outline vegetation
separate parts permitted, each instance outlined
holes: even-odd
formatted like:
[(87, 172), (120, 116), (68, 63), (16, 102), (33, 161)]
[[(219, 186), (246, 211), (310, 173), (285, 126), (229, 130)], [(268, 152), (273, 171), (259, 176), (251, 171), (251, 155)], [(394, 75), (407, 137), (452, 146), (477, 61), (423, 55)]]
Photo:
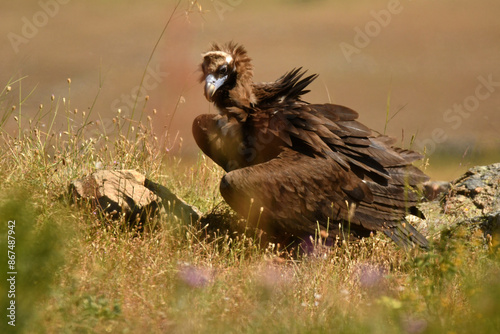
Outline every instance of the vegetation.
[[(359, 242), (328, 248), (318, 243), (313, 253), (297, 257), (289, 257), (274, 245), (262, 246), (249, 237), (217, 231), (207, 239), (205, 229), (197, 224), (185, 225), (171, 215), (165, 214), (151, 222), (158, 228), (141, 233), (126, 229), (90, 207), (73, 205), (66, 194), (70, 180), (84, 176), (97, 168), (134, 169), (144, 173), (152, 180), (163, 184), (203, 211), (211, 210), (222, 201), (218, 191), (218, 184), (222, 171), (201, 155), (196, 164), (187, 165), (168, 155), (165, 141), (152, 132), (155, 112), (147, 108), (147, 97), (138, 120), (126, 119), (118, 112), (113, 119), (114, 128), (111, 132), (98, 122), (90, 122), (90, 115), (71, 108), (69, 99), (50, 97), (50, 106), (40, 106), (37, 114), (30, 118), (21, 113), (25, 101), (20, 82), (10, 81), (1, 92), (0, 99), (2, 130), (0, 142), (0, 250), (7, 252), (8, 220), (16, 220), (16, 330), (28, 333), (194, 333), (245, 332), (260, 333), (359, 333), (491, 333), (500, 331), (500, 268), (498, 256), (489, 247), (494, 240), (471, 236), (466, 230), (452, 232), (430, 227), (433, 244), (431, 251), (406, 253), (384, 237), (377, 235)], [(7, 285), (2, 284), (0, 292), (2, 309), (8, 308)], [(62, 115), (65, 120), (64, 130), (56, 131), (56, 119)], [(12, 331), (4, 316), (0, 325), (4, 334)], [(4, 274), (9, 271), (5, 255), (0, 265)], [(17, 123), (16, 131), (6, 131), (8, 121)]]

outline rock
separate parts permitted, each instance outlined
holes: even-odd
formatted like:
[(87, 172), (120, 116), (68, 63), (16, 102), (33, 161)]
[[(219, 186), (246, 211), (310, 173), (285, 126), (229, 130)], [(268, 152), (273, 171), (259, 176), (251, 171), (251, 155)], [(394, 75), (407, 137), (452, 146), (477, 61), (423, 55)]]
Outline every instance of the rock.
[(186, 222), (193, 222), (198, 221), (202, 214), (196, 207), (190, 205), (182, 199), (177, 196), (164, 186), (149, 180), (145, 178), (145, 187), (154, 192), (157, 196), (161, 198), (163, 209), (170, 213), (172, 213), (176, 216), (182, 220)]
[(473, 217), (461, 223), (465, 223), (473, 228), (473, 230), (478, 230), (478, 229), (482, 231), (484, 236), (489, 236), (497, 235), (497, 239), (500, 231), (500, 211), (489, 213), (482, 216)]
[(465, 225), (474, 230), (480, 229), (485, 235), (489, 234), (492, 235), (500, 232), (500, 163), (496, 163), (488, 166), (477, 166), (472, 168), (459, 178), (450, 184), (450, 188), (443, 198), (443, 210), (445, 214), (458, 219), (458, 225)]
[(465, 217), (469, 218), (494, 212), (500, 211), (500, 163), (487, 166), (477, 166), (472, 168), (459, 178), (450, 184), (450, 189), (444, 198), (444, 205), (445, 213), (455, 213), (460, 215), (465, 213)]
[(157, 214), (161, 211), (171, 213), (186, 222), (196, 221), (200, 216), (199, 212), (195, 207), (190, 206), (165, 187), (149, 180), (145, 176), (134, 170), (99, 170), (85, 178), (72, 181), (69, 188), (71, 194), (74, 200), (86, 200), (94, 207), (98, 207), (115, 219), (124, 216), (127, 222), (135, 223), (143, 223)]

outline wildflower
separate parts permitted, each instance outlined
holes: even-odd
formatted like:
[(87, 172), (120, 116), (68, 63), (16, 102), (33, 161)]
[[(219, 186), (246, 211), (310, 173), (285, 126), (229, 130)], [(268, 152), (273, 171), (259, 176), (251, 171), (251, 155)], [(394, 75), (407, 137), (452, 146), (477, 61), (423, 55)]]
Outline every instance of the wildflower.
[(207, 286), (211, 280), (211, 274), (208, 270), (201, 268), (196, 267), (188, 264), (189, 265), (184, 265), (179, 269), (178, 275), (179, 279), (187, 285), (193, 288), (199, 288)]
[(402, 320), (402, 328), (403, 326), (405, 332), (411, 334), (418, 334), (423, 332), (427, 329), (428, 325), (427, 321), (424, 319), (409, 316)]
[(382, 269), (377, 266), (368, 264), (359, 264), (356, 270), (359, 280), (360, 285), (365, 288), (371, 288), (377, 286), (381, 281), (383, 277), (383, 273)]
[(322, 295), (318, 293), (314, 293), (314, 300), (315, 298), (314, 306), (318, 306), (319, 304), (320, 299), (321, 301)]

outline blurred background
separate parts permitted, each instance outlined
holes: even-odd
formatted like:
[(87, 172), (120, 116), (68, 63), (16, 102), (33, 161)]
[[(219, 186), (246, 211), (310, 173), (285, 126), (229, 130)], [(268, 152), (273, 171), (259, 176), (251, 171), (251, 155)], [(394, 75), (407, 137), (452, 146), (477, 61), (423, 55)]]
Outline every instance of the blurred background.
[[(131, 116), (136, 95), (139, 99), (134, 118), (143, 108), (145, 95), (150, 96), (143, 111), (152, 117), (155, 130), (162, 137), (168, 130), (166, 144), (171, 154), (180, 156), (188, 163), (196, 158), (199, 151), (191, 136), (191, 124), (196, 114), (216, 112), (203, 97), (198, 68), (201, 53), (207, 49), (212, 41), (223, 42), (232, 40), (244, 45), (255, 62), (255, 81), (272, 81), (293, 68), (301, 66), (320, 75), (304, 99), (313, 103), (330, 102), (345, 105), (359, 112), (361, 122), (378, 131), (396, 137), (401, 146), (410, 147), (411, 137), (416, 136), (412, 148), (427, 152), (428, 162), (427, 172), (435, 179), (453, 179), (473, 165), (500, 162), (500, 3), (496, 0), (467, 1), (461, 0), (375, 0), (346, 1), (308, 0), (295, 1), (233, 0), (167, 1), (25, 0), (3, 2), (0, 24), (0, 86), (21, 78), (20, 82), (13, 84), (10, 103), (17, 104), (31, 93), (21, 106), (24, 117), (36, 114), (41, 103), (45, 106), (65, 100), (65, 108), (88, 112), (93, 104), (91, 120), (100, 120), (100, 126), (112, 132), (111, 120), (120, 108), (124, 116)], [(4, 125), (6, 131), (17, 131), (15, 121), (12, 116)], [(148, 66), (148, 60), (158, 39), (158, 47)], [(159, 36), (170, 17), (172, 18), (161, 40)], [(64, 131), (62, 118), (56, 131)], [(144, 73), (144, 84), (140, 85)]]

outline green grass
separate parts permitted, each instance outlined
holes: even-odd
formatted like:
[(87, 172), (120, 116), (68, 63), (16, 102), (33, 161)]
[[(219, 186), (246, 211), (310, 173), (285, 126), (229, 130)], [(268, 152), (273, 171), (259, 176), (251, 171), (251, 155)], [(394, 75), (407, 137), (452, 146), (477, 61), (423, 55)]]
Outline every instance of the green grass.
[[(497, 255), (490, 251), (487, 240), (479, 236), (455, 232), (452, 237), (430, 227), (434, 248), (429, 252), (405, 253), (382, 236), (376, 236), (355, 244), (346, 244), (330, 249), (319, 246), (314, 254), (293, 258), (280, 253), (275, 245), (261, 246), (251, 237), (216, 231), (207, 239), (203, 226), (185, 224), (167, 213), (155, 219), (156, 230), (139, 234), (121, 229), (113, 222), (86, 206), (74, 206), (68, 199), (67, 188), (70, 181), (93, 172), (99, 164), (110, 169), (135, 169), (170, 188), (177, 194), (204, 211), (210, 210), (222, 202), (217, 188), (222, 171), (202, 155), (195, 164), (184, 164), (165, 150), (166, 143), (153, 132), (152, 127), (156, 114), (145, 105), (142, 111), (144, 122), (129, 121), (117, 113), (114, 118), (115, 130), (107, 134), (101, 124), (89, 123), (89, 116), (69, 108), (69, 101), (53, 97), (48, 107), (40, 106), (37, 116), (30, 118), (19, 112), (24, 101), (21, 89), (10, 81), (0, 96), (4, 123), (18, 124), (16, 131), (2, 130), (0, 138), (0, 250), (7, 252), (7, 220), (16, 219), (17, 313), (17, 331), (28, 333), (288, 333), (494, 333), (500, 330), (500, 268)], [(55, 115), (64, 115), (64, 130), (56, 133)], [(2, 310), (8, 306), (7, 292), (3, 283), (0, 291)], [(0, 326), (2, 333), (10, 332), (4, 316)], [(7, 261), (4, 255), (1, 272), (7, 273)]]

